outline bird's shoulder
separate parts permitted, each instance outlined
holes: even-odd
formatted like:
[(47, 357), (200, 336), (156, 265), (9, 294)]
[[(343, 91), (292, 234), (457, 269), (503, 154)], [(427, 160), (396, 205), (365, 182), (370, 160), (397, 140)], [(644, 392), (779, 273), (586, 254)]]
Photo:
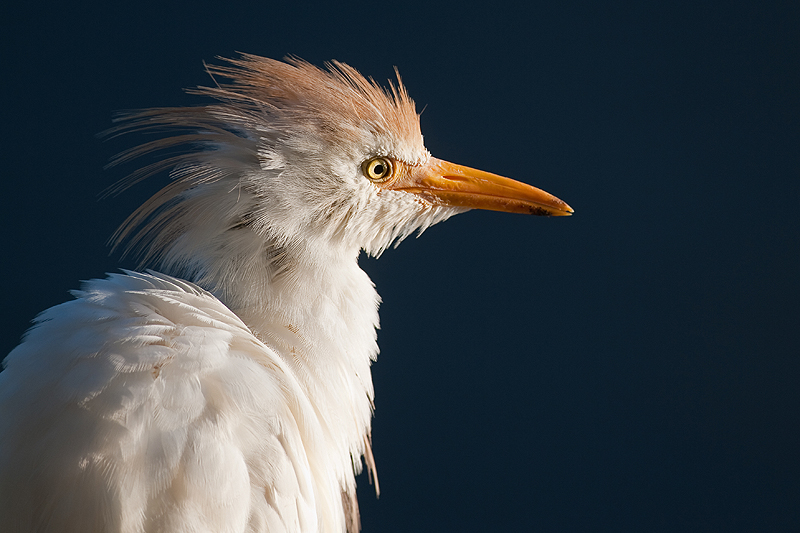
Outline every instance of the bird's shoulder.
[[(6, 359), (6, 370), (0, 374), (0, 408), (5, 413), (0, 426), (2, 499), (23, 525), (30, 520), (50, 520), (67, 531), (123, 530), (182, 531), (192, 529), (222, 531), (315, 529), (315, 501), (298, 419), (303, 417), (298, 389), (280, 357), (251, 334), (246, 325), (214, 296), (191, 283), (160, 274), (127, 272), (84, 283), (76, 299), (41, 313), (21, 344)], [(87, 523), (100, 517), (117, 523)]]

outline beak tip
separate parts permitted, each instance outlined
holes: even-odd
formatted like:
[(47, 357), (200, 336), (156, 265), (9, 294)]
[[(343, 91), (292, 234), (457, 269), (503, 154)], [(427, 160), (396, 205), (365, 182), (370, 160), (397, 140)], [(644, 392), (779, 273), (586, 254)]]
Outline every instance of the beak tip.
[(559, 217), (564, 216), (571, 216), (574, 214), (574, 210), (564, 202), (558, 199), (557, 205), (553, 205), (553, 204), (542, 207), (537, 206), (531, 213), (535, 215), (539, 215)]

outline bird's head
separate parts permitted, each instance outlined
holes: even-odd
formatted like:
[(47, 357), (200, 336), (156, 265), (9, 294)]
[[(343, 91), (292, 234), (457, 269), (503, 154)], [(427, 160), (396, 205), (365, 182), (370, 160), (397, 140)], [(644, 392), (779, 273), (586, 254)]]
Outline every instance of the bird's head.
[(154, 109), (127, 115), (115, 131), (167, 128), (178, 133), (121, 154), (120, 161), (154, 150), (171, 149), (181, 144), (199, 145), (202, 149), (171, 156), (131, 176), (129, 183), (169, 166), (174, 180), (139, 209), (124, 224), (116, 237), (141, 245), (147, 259), (154, 257), (170, 264), (190, 264), (199, 251), (234, 254), (255, 236), (274, 248), (302, 246), (312, 250), (364, 250), (377, 255), (393, 242), (467, 209), (476, 208), (540, 215), (570, 215), (573, 209), (545, 191), (503, 177), (436, 159), (425, 149), (416, 110), (398, 76), (397, 84), (384, 89), (345, 64), (332, 62), (325, 71), (295, 58), (285, 62), (245, 55), (224, 65), (207, 68), (214, 79), (227, 79), (227, 83), (191, 91), (217, 100), (212, 104), (191, 108)]

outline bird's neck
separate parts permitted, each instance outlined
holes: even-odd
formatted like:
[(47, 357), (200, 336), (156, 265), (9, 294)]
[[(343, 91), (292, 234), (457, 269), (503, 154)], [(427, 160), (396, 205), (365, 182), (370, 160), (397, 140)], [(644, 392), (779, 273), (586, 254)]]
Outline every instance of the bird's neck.
[(226, 250), (197, 259), (195, 281), (213, 293), (245, 322), (254, 334), (282, 357), (316, 410), (325, 434), (326, 445), (336, 450), (351, 478), (353, 463), (360, 464), (360, 457), (366, 450), (371, 421), (373, 391), (370, 366), (378, 351), (376, 336), (379, 298), (369, 277), (357, 264), (358, 249), (340, 249), (303, 242), (280, 246), (265, 242), (262, 236), (249, 235), (239, 238), (236, 253)]
[(251, 265), (246, 268), (249, 278), (242, 276), (244, 283), (238, 286), (230, 287), (218, 295), (251, 329), (258, 337), (268, 343), (276, 343), (289, 352), (293, 349), (327, 365), (332, 364), (358, 364), (358, 373), (368, 377), (369, 363), (377, 353), (376, 334), (379, 298), (370, 279), (357, 263), (357, 250), (350, 253), (333, 253), (323, 256), (294, 245), (290, 251), (284, 250), (280, 265), (264, 263), (256, 279)]

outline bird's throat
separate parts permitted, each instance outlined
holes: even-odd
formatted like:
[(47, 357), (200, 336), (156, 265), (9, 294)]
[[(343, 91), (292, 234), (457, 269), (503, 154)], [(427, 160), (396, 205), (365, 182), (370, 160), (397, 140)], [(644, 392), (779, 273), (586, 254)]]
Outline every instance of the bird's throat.
[(358, 458), (365, 450), (365, 437), (370, 431), (373, 392), (370, 365), (377, 355), (378, 295), (370, 279), (357, 263), (357, 251), (321, 257), (312, 247), (296, 244), (290, 247), (267, 245), (246, 255), (247, 260), (228, 255), (215, 258), (206, 258), (205, 279), (199, 280), (201, 285), (210, 290), (238, 316), (260, 340), (283, 358), (313, 405), (332, 445), (346, 455)]

